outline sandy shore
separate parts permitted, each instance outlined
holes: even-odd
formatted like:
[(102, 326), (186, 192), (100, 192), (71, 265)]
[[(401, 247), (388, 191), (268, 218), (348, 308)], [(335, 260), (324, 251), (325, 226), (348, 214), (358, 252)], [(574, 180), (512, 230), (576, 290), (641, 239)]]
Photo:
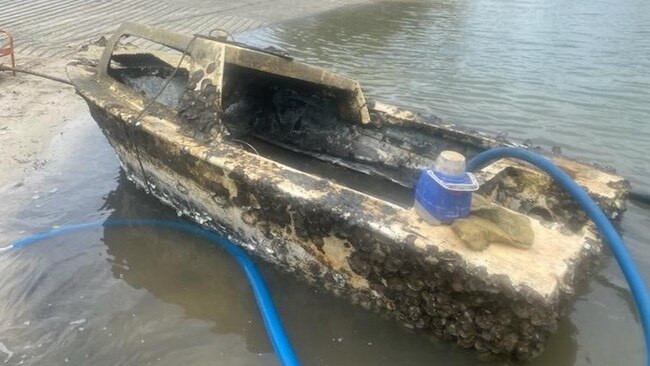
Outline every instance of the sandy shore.
[[(52, 137), (60, 133), (66, 122), (88, 111), (85, 102), (76, 94), (73, 87), (45, 79), (19, 73), (15, 78), (5, 71), (0, 73), (0, 186), (19, 184), (26, 175), (42, 166), (48, 159), (44, 152)], [(17, 56), (20, 67), (67, 79), (65, 72), (65, 60), (32, 59)]]

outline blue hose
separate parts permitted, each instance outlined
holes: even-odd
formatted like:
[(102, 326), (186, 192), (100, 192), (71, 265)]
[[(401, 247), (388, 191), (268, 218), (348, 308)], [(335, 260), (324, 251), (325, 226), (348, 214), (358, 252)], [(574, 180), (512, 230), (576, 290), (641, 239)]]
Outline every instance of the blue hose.
[(214, 233), (194, 225), (180, 222), (160, 220), (137, 220), (114, 220), (103, 222), (97, 222), (66, 226), (55, 229), (51, 231), (27, 237), (13, 243), (11, 248), (18, 249), (42, 240), (68, 233), (101, 228), (126, 226), (157, 227), (167, 228), (181, 231), (201, 237), (217, 243), (232, 256), (244, 271), (249, 282), (263, 319), (266, 330), (271, 340), (277, 356), (283, 366), (299, 366), (300, 364), (285, 332), (272, 300), (271, 296), (260, 273), (245, 251), (230, 241)]
[[(578, 202), (580, 206), (596, 225), (601, 235), (608, 244), (624, 274), (634, 298), (640, 317), (645, 338), (646, 354), (650, 354), (650, 297), (643, 279), (636, 267), (623, 241), (607, 217), (600, 208), (582, 188), (567, 174), (548, 159), (524, 149), (503, 147), (493, 149), (480, 153), (468, 162), (467, 167), (469, 171), (475, 171), (498, 159), (505, 158), (515, 158), (530, 163), (548, 174), (559, 184)], [(650, 366), (650, 357), (647, 356), (646, 364)]]

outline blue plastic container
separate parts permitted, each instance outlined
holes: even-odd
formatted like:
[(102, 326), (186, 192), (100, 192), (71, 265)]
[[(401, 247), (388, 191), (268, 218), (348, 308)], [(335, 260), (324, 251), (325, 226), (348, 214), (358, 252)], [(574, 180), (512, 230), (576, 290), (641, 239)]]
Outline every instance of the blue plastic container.
[(456, 219), (468, 216), (470, 210), (472, 195), (472, 191), (476, 191), (479, 187), (477, 180), (471, 173), (466, 173), (457, 176), (447, 175), (432, 169), (427, 169), (422, 172), (416, 187), (415, 195), (416, 203), (416, 208), (423, 210), (435, 220), (441, 223), (446, 224), (452, 223)]

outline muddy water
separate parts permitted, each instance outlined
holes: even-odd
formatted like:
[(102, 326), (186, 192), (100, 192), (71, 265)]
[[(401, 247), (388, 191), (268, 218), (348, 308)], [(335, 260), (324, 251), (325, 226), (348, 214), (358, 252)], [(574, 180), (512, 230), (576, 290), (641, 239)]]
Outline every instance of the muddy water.
[[(650, 143), (648, 126), (650, 91), (650, 8), (644, 0), (562, 2), (558, 1), (499, 2), (459, 0), (375, 5), (326, 14), (242, 36), (258, 44), (274, 44), (304, 59), (339, 70), (362, 80), (370, 97), (429, 111), (458, 123), (546, 146), (558, 145), (570, 156), (612, 165), (638, 185), (644, 182), (649, 167), (645, 152)], [(161, 230), (114, 228), (71, 235), (0, 255), (0, 362), (5, 364), (138, 365), (277, 365), (250, 294), (234, 263), (212, 245), (187, 235)], [(53, 142), (41, 170), (20, 182), (1, 188), (0, 247), (20, 237), (59, 225), (116, 218), (176, 218), (174, 213), (134, 189), (123, 176), (108, 144), (88, 116), (72, 122)], [(304, 365), (459, 365), (484, 364), (473, 353), (409, 331), (312, 288), (261, 263), (262, 269)], [(528, 365), (640, 365), (644, 358), (638, 320), (633, 311), (631, 297), (614, 261), (609, 259), (597, 276), (579, 291), (577, 302), (542, 356)], [(622, 224), (622, 231), (646, 278), (650, 278), (647, 228), (650, 223), (650, 208), (631, 205)]]

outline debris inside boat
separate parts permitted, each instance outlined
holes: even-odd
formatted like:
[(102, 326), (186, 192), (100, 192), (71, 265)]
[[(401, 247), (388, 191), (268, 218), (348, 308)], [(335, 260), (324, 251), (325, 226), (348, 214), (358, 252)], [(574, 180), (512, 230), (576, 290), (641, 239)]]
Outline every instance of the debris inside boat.
[[(588, 278), (604, 248), (594, 229), (575, 202), (548, 177), (527, 164), (503, 159), (475, 173), (478, 191), (464, 193), (473, 201), (467, 216), (448, 224), (432, 220), (413, 204), (422, 174), (439, 165), (436, 159), (448, 150), (463, 156), (459, 163), (493, 147), (518, 145), (382, 103), (367, 100), (358, 81), (296, 61), (279, 52), (246, 46), (224, 38), (182, 35), (147, 26), (128, 23), (121, 26), (103, 48), (89, 47), (67, 66), (69, 76), (116, 153), (125, 172), (135, 184), (190, 219), (229, 238), (251, 252), (309, 282), (416, 329), (456, 342), (460, 346), (519, 360), (537, 356), (570, 307), (577, 285)], [(549, 157), (579, 183), (613, 220), (624, 211), (629, 185), (624, 179), (602, 169), (555, 155)]]

